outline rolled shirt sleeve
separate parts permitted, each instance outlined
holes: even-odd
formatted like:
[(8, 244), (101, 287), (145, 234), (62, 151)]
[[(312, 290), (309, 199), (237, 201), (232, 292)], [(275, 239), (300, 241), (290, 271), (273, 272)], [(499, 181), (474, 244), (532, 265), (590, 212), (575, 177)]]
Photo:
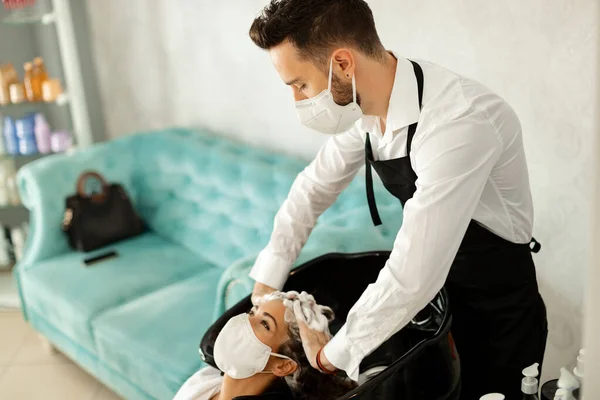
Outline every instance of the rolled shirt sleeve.
[(292, 266), (298, 257), (320, 215), (333, 204), (339, 195), (349, 184), (364, 163), (364, 144), (358, 129), (354, 128), (345, 133), (328, 139), (315, 158), (296, 178), (286, 199), (275, 217), (273, 231), (268, 245), (260, 253), (250, 273), (250, 277), (256, 281), (277, 289), (283, 288)]
[(324, 349), (325, 356), (337, 369), (345, 370), (352, 379), (358, 380), (360, 361), (407, 324), (443, 287), (451, 266), (480, 198), (485, 185), (502, 152), (502, 143), (491, 122), (468, 115), (437, 126), (432, 130), (415, 137), (411, 157), (412, 164), (418, 177), (414, 196), (405, 204), (403, 224), (397, 236), (389, 259), (375, 282), (369, 286), (349, 312), (345, 325)]

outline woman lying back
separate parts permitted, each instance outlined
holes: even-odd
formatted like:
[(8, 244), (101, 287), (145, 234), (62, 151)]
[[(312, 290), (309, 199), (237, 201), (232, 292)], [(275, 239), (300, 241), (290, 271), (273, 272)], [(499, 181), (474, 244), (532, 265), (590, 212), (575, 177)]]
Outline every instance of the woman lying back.
[[(303, 349), (296, 317), (292, 309), (294, 301), (298, 302), (300, 298), (293, 293), (276, 292), (267, 296), (247, 314), (241, 314), (231, 318), (219, 334), (215, 343), (214, 357), (219, 370), (209, 366), (198, 371), (185, 382), (173, 400), (230, 400), (240, 396), (258, 395), (268, 392), (285, 381), (297, 400), (327, 400), (339, 397), (357, 386), (353, 381), (345, 377), (322, 374), (310, 366)], [(325, 320), (325, 329), (334, 316), (331, 308), (320, 306), (312, 307), (322, 313), (314, 320)], [(303, 296), (302, 301), (313, 300), (311, 296)]]

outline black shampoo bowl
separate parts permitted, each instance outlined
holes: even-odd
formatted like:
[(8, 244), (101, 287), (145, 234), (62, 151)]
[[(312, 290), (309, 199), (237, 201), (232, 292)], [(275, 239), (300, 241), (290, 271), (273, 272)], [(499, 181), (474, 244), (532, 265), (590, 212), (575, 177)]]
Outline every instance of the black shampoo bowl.
[[(370, 400), (374, 399), (397, 400), (455, 400), (459, 398), (460, 386), (460, 370), (458, 357), (450, 333), (451, 319), (446, 292), (442, 291), (412, 322), (393, 336), (361, 362), (361, 386), (336, 400), (351, 399)], [(343, 324), (350, 309), (370, 283), (374, 282), (389, 257), (389, 252), (371, 252), (356, 254), (328, 254), (303, 264), (292, 272), (284, 289), (302, 291), (313, 294), (317, 302), (331, 307), (337, 316), (331, 327), (332, 334), (337, 332)], [(216, 366), (213, 357), (213, 345), (220, 330), (231, 317), (248, 311), (251, 307), (251, 299), (247, 297), (230, 309), (212, 325), (201, 341), (200, 350), (204, 360), (209, 365)], [(285, 387), (280, 394), (252, 397), (252, 399), (291, 398)]]

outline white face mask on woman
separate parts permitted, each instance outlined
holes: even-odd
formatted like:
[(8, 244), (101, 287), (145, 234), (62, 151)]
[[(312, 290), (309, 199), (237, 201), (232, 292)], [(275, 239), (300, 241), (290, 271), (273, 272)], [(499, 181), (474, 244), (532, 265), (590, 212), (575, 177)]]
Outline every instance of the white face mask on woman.
[(326, 134), (332, 135), (342, 133), (350, 129), (362, 116), (362, 111), (357, 102), (355, 76), (352, 77), (352, 82), (353, 102), (343, 106), (335, 103), (332, 91), (333, 61), (331, 58), (330, 65), (328, 83), (328, 87), (315, 97), (295, 102), (296, 112), (301, 123), (310, 128)]
[(214, 348), (214, 359), (219, 369), (232, 378), (237, 379), (243, 379), (248, 378), (258, 373), (270, 373), (270, 371), (263, 371), (267, 364), (271, 355), (277, 357), (291, 360), (289, 357), (272, 352), (271, 348), (260, 341), (254, 332), (250, 323), (248, 314), (240, 314), (230, 319), (225, 325), (217, 337)]

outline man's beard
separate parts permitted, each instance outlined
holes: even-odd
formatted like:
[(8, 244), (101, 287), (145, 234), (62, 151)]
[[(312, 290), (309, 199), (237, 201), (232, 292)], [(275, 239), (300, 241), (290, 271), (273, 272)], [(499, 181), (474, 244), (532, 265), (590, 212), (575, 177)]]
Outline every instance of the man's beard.
[[(332, 80), (332, 86), (331, 91), (333, 95), (333, 98), (336, 104), (344, 106), (349, 104), (353, 102), (353, 96), (352, 83), (346, 82), (340, 79), (335, 75), (333, 75)], [(357, 103), (360, 107), (361, 103), (360, 96), (357, 92)]]

